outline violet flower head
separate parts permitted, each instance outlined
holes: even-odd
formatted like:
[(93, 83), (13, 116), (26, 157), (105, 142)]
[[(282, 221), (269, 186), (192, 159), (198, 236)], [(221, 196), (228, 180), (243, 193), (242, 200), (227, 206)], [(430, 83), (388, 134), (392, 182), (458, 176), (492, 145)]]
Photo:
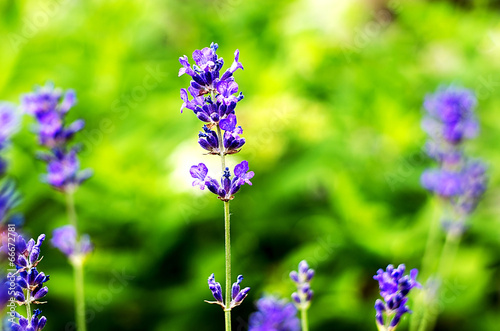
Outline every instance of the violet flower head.
[(478, 124), (474, 114), (474, 109), (477, 103), (475, 96), (472, 91), (468, 89), (452, 86), (440, 87), (436, 93), (426, 96), (424, 104), (427, 114), (422, 123), (424, 129), (433, 139), (442, 139), (446, 142), (454, 145), (460, 143), (463, 139), (476, 137), (478, 130)]
[[(379, 330), (390, 331), (394, 331), (405, 313), (412, 313), (406, 304), (408, 300), (407, 296), (412, 288), (416, 287), (421, 289), (421, 285), (416, 281), (418, 270), (413, 268), (410, 272), (410, 275), (404, 275), (406, 265), (402, 264), (395, 269), (393, 265), (388, 265), (386, 271), (379, 269), (373, 278), (379, 282), (380, 294), (384, 301), (377, 299), (375, 304), (376, 316), (376, 323)], [(384, 314), (386, 319), (391, 319), (384, 324)], [(386, 328), (387, 323), (390, 325)]]
[[(11, 250), (13, 246), (8, 246), (8, 251), (13, 253), (13, 258), (11, 261), (16, 265), (17, 271), (14, 275), (9, 274), (9, 277), (15, 277), (15, 286), (13, 296), (18, 305), (25, 305), (29, 308), (32, 304), (44, 304), (40, 300), (44, 298), (48, 292), (48, 287), (44, 284), (51, 278), (43, 272), (38, 271), (37, 267), (42, 259), (40, 255), (40, 249), (45, 238), (44, 234), (40, 235), (37, 240), (30, 239), (27, 243), (21, 235), (16, 234), (14, 246), (14, 250)], [(46, 317), (39, 317), (41, 311), (35, 308), (31, 320), (17, 313), (13, 314), (17, 321), (11, 323), (11, 330), (24, 330), (29, 331), (38, 330), (42, 330), (46, 323)], [(5, 250), (5, 246), (1, 248)]]
[(37, 122), (37, 131), (40, 145), (50, 148), (60, 147), (67, 144), (68, 140), (72, 138), (75, 133), (83, 129), (84, 125), (83, 120), (77, 120), (66, 126), (65, 123), (65, 118), (68, 112), (76, 104), (76, 93), (72, 90), (68, 90), (64, 93), (60, 88), (55, 88), (53, 84), (49, 83), (42, 87), (36, 87), (34, 92), (26, 94), (22, 97), (22, 106), (26, 112), (35, 118)]
[(35, 309), (32, 316), (31, 321), (16, 312), (14, 315), (19, 318), (18, 323), (12, 323), (10, 330), (15, 331), (38, 331), (42, 330), (45, 326), (47, 320), (45, 316), (39, 317), (41, 313), (41, 310)]
[(195, 63), (192, 67), (187, 56), (185, 55), (179, 59), (182, 66), (179, 71), (179, 76), (187, 74), (193, 78), (189, 86), (192, 88), (192, 95), (196, 97), (217, 92), (216, 89), (223, 81), (230, 79), (235, 71), (240, 68), (243, 69), (243, 67), (239, 61), (239, 51), (235, 50), (235, 59), (229, 70), (228, 68), (220, 79), (220, 71), (224, 64), (223, 59), (218, 57), (217, 52), (218, 46), (216, 43), (212, 43), (210, 47), (206, 47), (201, 50), (195, 50), (192, 55), (192, 57)]
[(51, 244), (58, 249), (70, 259), (83, 258), (93, 250), (93, 246), (88, 235), (85, 234), (81, 236), (79, 242), (77, 239), (77, 234), (75, 228), (71, 225), (65, 225), (54, 230), (52, 235)]
[(246, 297), (250, 291), (250, 287), (247, 287), (242, 289), (241, 290), (240, 285), (243, 279), (243, 275), (239, 275), (236, 282), (232, 284), (232, 290), (231, 297), (230, 308), (233, 308), (240, 305)]
[(47, 174), (42, 177), (43, 181), (49, 184), (54, 188), (60, 191), (67, 192), (71, 192), (75, 190), (86, 180), (92, 176), (92, 171), (89, 169), (80, 170), (80, 164), (77, 155), (77, 149), (71, 149), (67, 154), (59, 150), (54, 150), (52, 155), (49, 156), (47, 167)]
[(296, 284), (297, 291), (292, 294), (292, 298), (299, 309), (308, 309), (310, 305), (313, 296), (313, 292), (310, 287), (310, 283), (315, 273), (313, 269), (310, 268), (305, 260), (304, 260), (299, 263), (298, 272), (294, 270), (295, 271), (290, 272), (290, 277), (292, 281)]
[(73, 192), (87, 179), (92, 175), (91, 169), (86, 169), (80, 172), (80, 165), (77, 154), (79, 147), (70, 147), (69, 144), (73, 136), (84, 127), (84, 121), (79, 119), (66, 126), (65, 118), (68, 112), (76, 104), (76, 96), (74, 90), (68, 90), (64, 92), (60, 89), (54, 88), (53, 84), (49, 83), (42, 87), (37, 87), (34, 92), (26, 94), (22, 97), (22, 105), (26, 112), (34, 117), (37, 123), (36, 131), (38, 135), (39, 144), (49, 149), (48, 153), (40, 153), (40, 158), (47, 163), (47, 174), (42, 177), (43, 180), (59, 191), (68, 192)]
[(472, 138), (476, 136), (479, 128), (478, 122), (474, 114), (474, 109), (477, 103), (474, 93), (468, 89), (452, 86), (439, 88), (436, 93), (426, 96), (424, 107), (427, 113), (422, 122), (423, 127), (430, 137), (426, 145), (427, 154), (438, 162), (439, 168), (425, 170), (421, 177), (421, 185), (426, 189), (434, 193), (448, 202), (448, 207), (452, 209), (446, 219), (442, 221), (445, 230), (456, 235), (460, 235), (465, 231), (467, 218), (473, 212), (486, 189), (487, 178), (486, 173), (486, 166), (480, 161), (471, 160), (463, 151), (462, 143), (467, 138)]
[(297, 316), (297, 308), (292, 303), (277, 299), (277, 298), (269, 295), (258, 300), (256, 304), (258, 311), (251, 314), (249, 320), (249, 331), (300, 331), (300, 321)]
[[(241, 304), (248, 294), (250, 290), (249, 286), (241, 290), (240, 285), (243, 279), (243, 275), (239, 275), (236, 282), (232, 284), (231, 295), (231, 301), (229, 305), (231, 309)], [(224, 303), (222, 289), (220, 283), (216, 282), (214, 274), (210, 274), (212, 275), (208, 279), (208, 283), (210, 291), (211, 291), (215, 301), (209, 301), (205, 300), (205, 302), (212, 304), (217, 304), (226, 309), (226, 305)]]
[(250, 180), (254, 175), (254, 171), (249, 171), (248, 163), (247, 161), (243, 161), (234, 167), (234, 175), (231, 179), (231, 174), (228, 167), (224, 172), (220, 182), (208, 176), (208, 169), (205, 164), (201, 163), (197, 165), (193, 165), (190, 169), (190, 173), (193, 179), (193, 186), (198, 186), (203, 190), (206, 186), (209, 190), (211, 192), (217, 195), (220, 200), (225, 201), (229, 201), (234, 198), (234, 194), (238, 192), (241, 186), (246, 183), (252, 185)]
[[(210, 46), (193, 52), (193, 59), (195, 62), (192, 67), (187, 56), (184, 56), (179, 59), (182, 67), (179, 71), (179, 75), (188, 74), (192, 79), (187, 90), (182, 88), (180, 94), (183, 103), (181, 107), (181, 113), (184, 108), (191, 109), (201, 121), (214, 125), (230, 114), (234, 114), (234, 110), (238, 102), (244, 98), (241, 92), (238, 96), (238, 85), (234, 80), (233, 74), (238, 69), (244, 69), (239, 60), (239, 50), (235, 51), (235, 60), (229, 69), (220, 77), (220, 72), (224, 63), (223, 59), (218, 57), (217, 53), (218, 45), (213, 42)], [(192, 100), (188, 99), (191, 94)]]
[(216, 283), (214, 274), (210, 274), (212, 275), (208, 278), (208, 283), (210, 291), (211, 291), (213, 296), (216, 301), (204, 301), (208, 303), (218, 304), (224, 307), (222, 288), (219, 282), (217, 282)]

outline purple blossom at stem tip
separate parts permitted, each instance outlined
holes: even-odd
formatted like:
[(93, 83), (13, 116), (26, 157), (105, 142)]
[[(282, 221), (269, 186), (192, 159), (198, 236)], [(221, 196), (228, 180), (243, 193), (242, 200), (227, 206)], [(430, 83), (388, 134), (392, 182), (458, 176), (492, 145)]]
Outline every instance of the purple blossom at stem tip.
[(410, 272), (410, 275), (404, 275), (406, 265), (402, 264), (395, 269), (393, 265), (388, 265), (385, 272), (383, 269), (379, 269), (373, 278), (379, 282), (380, 294), (384, 301), (378, 299), (375, 304), (376, 316), (376, 322), (379, 327), (380, 328), (384, 327), (383, 318), (384, 313), (389, 317), (393, 316), (390, 323), (390, 327), (388, 331), (395, 329), (403, 315), (411, 312), (406, 304), (408, 299), (407, 296), (412, 288), (421, 288), (421, 284), (416, 281), (418, 270), (413, 268)]
[(284, 301), (272, 296), (265, 296), (257, 301), (256, 305), (259, 311), (250, 314), (248, 331), (300, 331), (300, 321), (297, 315), (297, 309), (294, 304)]
[(292, 299), (297, 305), (299, 309), (308, 309), (310, 303), (313, 296), (313, 292), (310, 287), (310, 282), (314, 275), (314, 270), (310, 268), (306, 261), (304, 260), (299, 263), (298, 272), (294, 270), (290, 272), (290, 276), (291, 280), (295, 283), (297, 287), (297, 291), (292, 294)]

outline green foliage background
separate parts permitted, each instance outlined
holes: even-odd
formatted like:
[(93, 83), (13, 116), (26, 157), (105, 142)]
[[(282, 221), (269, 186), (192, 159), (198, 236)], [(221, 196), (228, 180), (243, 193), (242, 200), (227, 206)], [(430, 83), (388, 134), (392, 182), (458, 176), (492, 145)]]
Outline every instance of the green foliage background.
[[(439, 217), (430, 195), (419, 186), (419, 175), (432, 164), (422, 152), (425, 136), (420, 128), (423, 97), (441, 84), (455, 83), (473, 89), (479, 98), (478, 114), (483, 132), (466, 146), (469, 153), (489, 162), (490, 187), (462, 243), (440, 309), (441, 313), (436, 330), (497, 330), (500, 322), (500, 241), (498, 151), (500, 116), (500, 16), (496, 2), (393, 1), (305, 0), (285, 1), (201, 0), (29, 1), (1, 0), (0, 99), (17, 102), (20, 94), (48, 81), (77, 91), (78, 105), (71, 111), (70, 119), (85, 118), (87, 125), (75, 139), (84, 142), (81, 165), (94, 169), (95, 175), (77, 192), (76, 199), (81, 229), (92, 236), (96, 248), (86, 267), (89, 330), (220, 330), (224, 322), (220, 308), (202, 303), (211, 297), (205, 280), (213, 272), (222, 283), (224, 269), (222, 203), (213, 196), (191, 187), (187, 167), (199, 162), (218, 162), (203, 154), (196, 141), (200, 123), (189, 110), (180, 115), (179, 89), (188, 85), (188, 77), (177, 78), (178, 57), (216, 42), (228, 66), (232, 61), (234, 49), (239, 48), (244, 69), (235, 76), (245, 97), (237, 109), (247, 143), (231, 164), (246, 158), (255, 174), (253, 187), (244, 187), (232, 203), (233, 273), (246, 276), (243, 285), (253, 287), (245, 303), (233, 311), (233, 330), (244, 330), (255, 301), (265, 292), (288, 297), (294, 289), (287, 275), (304, 258), (318, 271), (312, 286), (316, 295), (310, 311), (311, 330), (375, 330), (373, 304), (379, 293), (373, 277), (377, 269), (390, 263), (419, 268), (431, 219)], [(63, 197), (38, 180), (45, 167), (32, 156), (38, 148), (31, 130), (32, 120), (27, 118), (8, 153), (9, 175), (15, 179), (24, 199), (18, 210), (26, 215), (26, 231), (34, 237), (67, 223)], [(72, 270), (62, 255), (47, 243), (41, 268), (51, 275), (49, 300), (42, 310), (49, 320), (46, 330), (65, 330), (73, 318)], [(407, 329), (408, 316), (400, 328)]]

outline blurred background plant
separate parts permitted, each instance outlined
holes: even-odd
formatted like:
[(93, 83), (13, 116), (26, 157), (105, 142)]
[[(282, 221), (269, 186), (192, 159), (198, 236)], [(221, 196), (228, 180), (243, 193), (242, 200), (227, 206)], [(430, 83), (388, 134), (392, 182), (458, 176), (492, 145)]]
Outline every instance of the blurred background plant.
[[(252, 190), (242, 191), (231, 206), (238, 217), (233, 224), (233, 254), (239, 258), (238, 266), (252, 292), (233, 317), (233, 330), (246, 330), (253, 303), (266, 293), (287, 297), (295, 290), (287, 275), (303, 258), (318, 272), (314, 282), (315, 298), (309, 310), (310, 330), (375, 330), (373, 303), (378, 296), (378, 286), (372, 277), (376, 270), (391, 263), (405, 263), (409, 269), (419, 267), (430, 220), (440, 215), (419, 183), (420, 173), (432, 163), (422, 149), (426, 134), (420, 129), (423, 97), (442, 83), (456, 83), (474, 90), (478, 99), (478, 116), (482, 133), (465, 148), (489, 163), (489, 188), (457, 253), (458, 263), (450, 270), (436, 330), (496, 330), (500, 320), (500, 241), (498, 151), (500, 116), (500, 27), (497, 1), (356, 1), (342, 0), (250, 1), (234, 0), (152, 1), (2, 0), (1, 4), (0, 99), (18, 103), (20, 94), (49, 81), (63, 88), (74, 88), (79, 98), (68, 119), (85, 118), (86, 126), (78, 136), (85, 143), (81, 156), (82, 168), (94, 168), (94, 176), (76, 194), (81, 231), (92, 236), (96, 249), (86, 268), (88, 321), (89, 330), (216, 330), (223, 322), (223, 316), (212, 311), (219, 308), (202, 303), (211, 296), (206, 286), (206, 275), (223, 269), (223, 223), (220, 219), (220, 204), (207, 193), (192, 189), (188, 166), (204, 161), (210, 168), (211, 157), (201, 156), (192, 127), (198, 123), (195, 115), (179, 113), (179, 57), (216, 41), (227, 63), (237, 47), (246, 72), (237, 79), (245, 98), (239, 106), (239, 123), (246, 128), (247, 148), (231, 160), (230, 168), (246, 158), (257, 175)], [(32, 157), (37, 148), (32, 119), (24, 118), (24, 125), (3, 157), (9, 161), (8, 176), (14, 179), (23, 200), (16, 211), (25, 214), (25, 231), (31, 235), (49, 232), (67, 222), (63, 197), (38, 180), (45, 166)], [(64, 257), (48, 244), (44, 251), (44, 270), (53, 279), (44, 312), (49, 322), (44, 330), (65, 330), (73, 320), (72, 272)], [(408, 320), (405, 316), (398, 329), (407, 329)]]

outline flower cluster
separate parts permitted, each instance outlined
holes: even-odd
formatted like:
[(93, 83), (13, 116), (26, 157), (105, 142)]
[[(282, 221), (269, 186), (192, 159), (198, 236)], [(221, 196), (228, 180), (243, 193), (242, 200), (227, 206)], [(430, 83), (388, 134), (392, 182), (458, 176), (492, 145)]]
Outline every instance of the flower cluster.
[[(384, 301), (377, 299), (375, 304), (376, 316), (376, 322), (377, 326), (380, 331), (394, 331), (399, 323), (403, 314), (411, 312), (406, 304), (408, 300), (408, 294), (413, 287), (421, 288), (421, 285), (415, 280), (418, 273), (418, 269), (412, 269), (409, 275), (404, 275), (405, 271), (405, 265), (401, 264), (395, 269), (393, 265), (388, 265), (386, 271), (379, 269), (373, 278), (379, 282), (380, 294)], [(384, 323), (384, 313), (386, 317), (386, 323)]]
[[(243, 99), (242, 93), (238, 93), (238, 85), (235, 81), (233, 75), (237, 69), (244, 69), (239, 60), (239, 53), (237, 49), (234, 54), (235, 58), (232, 64), (221, 76), (220, 72), (224, 64), (224, 60), (217, 55), (218, 44), (213, 43), (208, 47), (194, 51), (192, 57), (195, 63), (191, 66), (186, 55), (179, 59), (182, 66), (179, 71), (179, 76), (186, 74), (192, 78), (188, 89), (180, 89), (180, 97), (183, 102), (180, 109), (181, 114), (184, 108), (192, 110), (199, 120), (204, 123), (198, 137), (198, 143), (208, 154), (221, 156), (222, 172), (220, 181), (209, 176), (207, 167), (203, 162), (190, 168), (190, 175), (194, 180), (192, 184), (203, 190), (207, 187), (209, 191), (217, 195), (219, 199), (225, 202), (225, 208), (229, 209), (228, 203), (245, 183), (252, 185), (250, 179), (254, 177), (254, 172), (249, 170), (248, 162), (244, 161), (235, 166), (232, 177), (229, 168), (225, 166), (225, 156), (239, 152), (245, 143), (245, 139), (240, 136), (243, 132), (242, 127), (237, 125), (237, 118), (235, 114), (237, 103)], [(224, 303), (222, 289), (219, 283), (215, 282), (214, 273), (208, 279), (209, 287), (216, 301), (207, 302), (221, 305), (225, 310), (229, 310), (241, 304), (251, 288), (240, 289), (240, 284), (243, 278), (240, 274), (232, 287), (231, 302), (228, 297)], [(226, 241), (226, 264), (230, 255), (230, 246)], [(230, 283), (231, 279), (226, 279), (226, 286)], [(226, 238), (230, 237), (228, 231)], [(190, 100), (189, 93), (193, 99)], [(228, 223), (229, 218), (225, 218)]]
[(89, 236), (85, 234), (80, 236), (80, 241), (77, 240), (77, 233), (75, 228), (71, 225), (67, 225), (54, 229), (52, 237), (51, 242), (53, 246), (57, 248), (71, 260), (83, 258), (92, 251), (93, 247)]
[(37, 267), (42, 258), (40, 256), (40, 248), (46, 236), (43, 234), (38, 237), (36, 242), (31, 238), (27, 243), (21, 235), (17, 235), (15, 239), (15, 243), (12, 247), (8, 243), (2, 248), (14, 253), (14, 263), (18, 269), (16, 273), (14, 298), (19, 305), (26, 305), (27, 311), (27, 318), (17, 313), (13, 315), (19, 320), (16, 322), (12, 321), (11, 329), (19, 331), (24, 330), (33, 330), (35, 331), (42, 330), (46, 323), (46, 317), (39, 317), (41, 311), (37, 309), (33, 312), (33, 315), (30, 319), (31, 312), (29, 307), (33, 304), (43, 304), (39, 300), (45, 297), (48, 292), (48, 288), (44, 284), (49, 280), (49, 276), (37, 270)]
[(258, 300), (256, 304), (258, 311), (250, 315), (249, 322), (249, 331), (301, 331), (300, 321), (297, 317), (297, 308), (291, 303), (276, 298), (272, 296), (267, 296)]
[(68, 125), (65, 122), (66, 115), (76, 102), (76, 96), (74, 91), (70, 90), (64, 92), (60, 89), (56, 88), (50, 83), (43, 87), (37, 87), (35, 91), (24, 95), (22, 99), (22, 106), (25, 111), (36, 119), (38, 139), (40, 145), (49, 149), (48, 153), (40, 154), (40, 158), (47, 163), (47, 173), (44, 177), (45, 181), (56, 189), (65, 192), (73, 192), (80, 184), (91, 176), (92, 172), (88, 169), (80, 171), (80, 166), (77, 154), (79, 150), (78, 146), (69, 147), (69, 142), (74, 135), (84, 127), (84, 121), (80, 119), (75, 121)]
[(252, 185), (250, 180), (254, 175), (253, 171), (248, 172), (249, 169), (247, 161), (243, 161), (234, 167), (234, 176), (231, 180), (231, 174), (227, 166), (221, 178), (220, 182), (208, 176), (208, 169), (205, 164), (201, 163), (191, 167), (190, 172), (191, 176), (195, 179), (192, 185), (201, 187), (200, 189), (204, 190), (205, 186), (213, 193), (217, 195), (220, 200), (225, 201), (229, 201), (233, 199), (236, 192), (238, 192), (241, 186), (246, 183)]
[[(222, 156), (238, 153), (245, 143), (245, 139), (240, 136), (243, 132), (242, 127), (238, 126), (235, 111), (236, 104), (243, 99), (242, 92), (238, 94), (238, 84), (234, 81), (233, 73), (238, 69), (243, 67), (239, 61), (239, 51), (236, 49), (234, 63), (221, 76), (220, 72), (225, 61), (216, 54), (218, 45), (213, 42), (210, 46), (193, 52), (193, 59), (196, 63), (191, 66), (186, 55), (179, 59), (182, 67), (179, 71), (179, 75), (188, 74), (193, 78), (188, 89), (181, 89), (181, 97), (183, 101), (181, 112), (184, 108), (191, 109), (200, 120), (205, 123), (199, 133), (198, 144), (210, 154)], [(193, 186), (198, 185), (202, 190), (206, 187), (224, 201), (229, 201), (245, 182), (251, 185), (250, 179), (254, 176), (254, 172), (248, 172), (248, 162), (244, 161), (235, 167), (234, 172), (235, 176), (231, 179), (229, 169), (225, 169), (220, 182), (208, 176), (208, 168), (202, 163), (191, 167), (190, 172), (194, 179)], [(188, 91), (194, 99), (189, 100)]]
[[(236, 282), (232, 286), (231, 297), (231, 301), (229, 305), (231, 309), (241, 304), (248, 294), (250, 288), (248, 287), (241, 289), (240, 285), (243, 279), (243, 275), (239, 275)], [(226, 308), (223, 299), (222, 289), (220, 283), (216, 282), (214, 274), (212, 274), (208, 279), (208, 284), (213, 296), (216, 301), (209, 301), (205, 300), (205, 302), (213, 304), (217, 304), (222, 306), (222, 308)]]
[(298, 271), (294, 271), (290, 272), (290, 277), (297, 287), (297, 291), (292, 294), (292, 298), (297, 305), (299, 309), (307, 309), (310, 305), (311, 300), (313, 296), (313, 292), (310, 287), (310, 282), (315, 274), (314, 270), (310, 268), (305, 260), (299, 262)]
[(421, 181), (423, 187), (449, 201), (452, 211), (451, 219), (446, 219), (442, 222), (446, 230), (458, 235), (464, 231), (466, 218), (476, 207), (486, 188), (486, 166), (480, 161), (469, 159), (463, 151), (462, 144), (464, 140), (472, 138), (477, 135), (479, 127), (477, 120), (474, 115), (474, 109), (476, 105), (476, 99), (472, 91), (462, 88), (451, 86), (446, 88), (442, 87), (435, 93), (426, 97), (424, 104), (427, 113), (423, 120), (422, 125), (424, 129), (428, 134), (429, 140), (426, 146), (427, 153), (439, 163), (439, 169), (429, 169), (422, 174)]

